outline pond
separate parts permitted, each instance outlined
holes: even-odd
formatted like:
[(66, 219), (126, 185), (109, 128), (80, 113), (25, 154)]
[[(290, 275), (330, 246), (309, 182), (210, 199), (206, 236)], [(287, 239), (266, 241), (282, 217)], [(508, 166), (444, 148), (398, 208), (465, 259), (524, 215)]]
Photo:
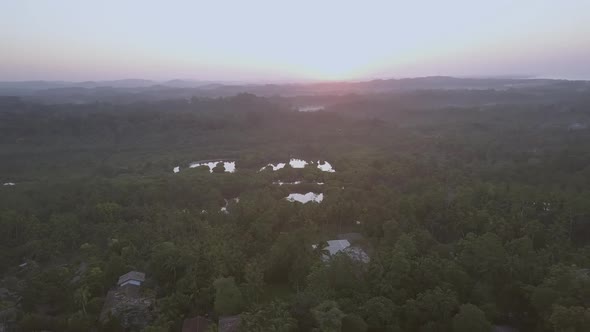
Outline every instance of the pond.
[(285, 167), (286, 165), (286, 163), (278, 163), (277, 165), (271, 164), (269, 164), (261, 168), (260, 171), (262, 171), (266, 169), (267, 167), (271, 167), (273, 171), (276, 171)]
[(289, 162), (290, 166), (293, 168), (303, 168), (308, 164), (305, 160), (297, 159), (291, 159)]
[[(301, 181), (288, 182), (284, 182), (279, 180), (280, 181), (274, 181), (273, 184), (276, 184), (280, 186), (285, 185), (296, 185), (304, 183)], [(310, 184), (323, 185), (324, 185), (324, 182), (317, 182), (313, 183), (313, 182)]]
[(310, 105), (306, 106), (302, 106), (297, 108), (298, 111), (301, 112), (314, 112), (321, 111), (325, 109), (324, 106), (318, 105)]
[(224, 199), (226, 205), (220, 208), (220, 212), (225, 214), (229, 214), (229, 210), (228, 209), (230, 202), (235, 202), (236, 204), (239, 203), (240, 200), (239, 197), (235, 197), (237, 198), (229, 199)]
[[(291, 168), (297, 169), (301, 169), (306, 167), (307, 165), (314, 164), (314, 161), (308, 161), (296, 158), (292, 158), (288, 163)], [(317, 168), (321, 170), (321, 171), (333, 173), (335, 170), (329, 162), (325, 161), (322, 164), (319, 159), (317, 162)], [(263, 167), (258, 171), (264, 171), (270, 166), (274, 172), (285, 167), (287, 163), (280, 163), (274, 164), (270, 163)]]
[[(210, 161), (198, 162), (194, 162), (189, 165), (189, 168), (195, 168), (199, 167), (206, 166), (209, 168), (209, 172), (213, 174), (213, 170), (219, 163), (223, 163), (224, 171), (224, 172), (231, 173), (235, 173), (236, 169), (236, 162), (234, 161), (224, 161), (218, 160), (220, 161)], [(174, 173), (179, 173), (180, 171), (180, 167), (176, 166), (173, 170)]]
[(325, 172), (335, 172), (335, 171), (330, 163), (326, 161), (325, 161), (322, 165), (318, 159), (317, 165), (318, 163), (317, 168)]
[(319, 203), (323, 201), (324, 196), (322, 192), (318, 194), (311, 192), (305, 193), (307, 194), (293, 193), (291, 194), (287, 197), (285, 199), (291, 202), (299, 202), (304, 204), (310, 202), (315, 202)]
[(278, 184), (279, 186), (286, 185), (295, 185), (303, 183), (301, 182), (303, 181), (286, 182), (279, 181), (276, 181), (272, 183), (274, 184)]

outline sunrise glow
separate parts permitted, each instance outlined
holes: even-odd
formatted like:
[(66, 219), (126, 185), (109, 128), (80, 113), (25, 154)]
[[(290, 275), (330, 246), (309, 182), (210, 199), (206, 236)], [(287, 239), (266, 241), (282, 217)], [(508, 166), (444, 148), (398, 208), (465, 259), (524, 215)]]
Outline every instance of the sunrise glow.
[(23, 1), (4, 3), (0, 12), (0, 36), (2, 43), (0, 74), (4, 80), (47, 79), (65, 79), (76, 80), (142, 77), (157, 79), (186, 78), (229, 80), (333, 80), (360, 79), (378, 76), (463, 75), (486, 75), (525, 74), (551, 77), (590, 78), (590, 2), (581, 0), (551, 1), (413, 1), (371, 1), (367, 2), (337, 1), (301, 1), (291, 2), (269, 1), (173, 1), (164, 3), (153, 1)]

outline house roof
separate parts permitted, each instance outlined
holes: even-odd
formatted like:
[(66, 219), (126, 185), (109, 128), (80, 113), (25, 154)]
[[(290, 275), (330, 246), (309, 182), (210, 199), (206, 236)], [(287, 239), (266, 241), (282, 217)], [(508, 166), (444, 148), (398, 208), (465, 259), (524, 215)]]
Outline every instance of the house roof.
[(136, 280), (142, 282), (146, 281), (145, 280), (145, 273), (136, 271), (131, 271), (119, 277), (118, 281), (118, 285), (120, 285), (125, 282), (131, 280)]
[[(342, 252), (346, 254), (353, 259), (367, 263), (371, 260), (364, 250), (358, 247), (351, 247), (350, 241), (342, 239), (343, 240), (331, 240), (327, 241), (328, 246), (325, 248), (329, 253), (322, 256), (322, 261), (329, 261), (330, 257), (335, 255), (340, 252)], [(317, 245), (312, 245), (312, 248), (317, 248)]]
[(329, 251), (330, 255), (334, 255), (339, 252), (349, 247), (351, 243), (347, 240), (329, 240), (328, 242), (327, 240), (328, 246), (325, 248)]
[(241, 319), (239, 315), (234, 315), (236, 316), (228, 316), (220, 317), (219, 322), (218, 331), (221, 332), (235, 332), (239, 331), (239, 327), (241, 322)]
[(198, 316), (192, 318), (186, 319), (184, 320), (182, 328), (182, 332), (205, 332), (209, 326), (210, 324), (211, 326), (212, 321), (202, 316)]

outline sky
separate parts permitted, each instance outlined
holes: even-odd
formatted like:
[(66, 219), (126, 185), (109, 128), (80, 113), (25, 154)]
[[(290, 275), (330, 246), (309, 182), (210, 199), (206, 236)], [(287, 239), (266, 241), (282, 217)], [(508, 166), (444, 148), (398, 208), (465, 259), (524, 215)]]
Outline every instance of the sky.
[(239, 81), (353, 80), (441, 75), (458, 76), (498, 76), (511, 75), (575, 79), (590, 79), (590, 0), (416, 0), (412, 1), (282, 0), (141, 1), (135, 0), (0, 0), (0, 81), (21, 80), (71, 80), (75, 81), (138, 78), (161, 80), (180, 79)]

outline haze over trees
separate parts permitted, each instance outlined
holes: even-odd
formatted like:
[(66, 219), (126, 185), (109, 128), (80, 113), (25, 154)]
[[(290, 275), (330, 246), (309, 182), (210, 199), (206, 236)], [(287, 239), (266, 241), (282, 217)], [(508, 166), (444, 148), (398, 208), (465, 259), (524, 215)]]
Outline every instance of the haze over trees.
[[(0, 317), (20, 331), (108, 331), (141, 330), (116, 318), (105, 321), (99, 319), (108, 293), (129, 270), (147, 273), (140, 294), (151, 299), (150, 318), (138, 323), (147, 331), (180, 331), (184, 319), (202, 315), (215, 322), (222, 316), (240, 315), (242, 331), (490, 331), (493, 325), (511, 326), (522, 331), (590, 331), (590, 97), (587, 82), (555, 82), (546, 85), (511, 89), (435, 89), (339, 95), (256, 96), (252, 94), (129, 102), (99, 101), (75, 105), (70, 98), (44, 103), (27, 98), (0, 98), (0, 183), (15, 183), (0, 187)], [(368, 253), (368, 263), (341, 252), (326, 260), (327, 241), (352, 232), (361, 234), (353, 244)], [(335, 173), (312, 167), (259, 171), (262, 166), (294, 159), (329, 161)], [(235, 160), (236, 173), (188, 167), (191, 162), (203, 160)], [(300, 203), (284, 200), (291, 193), (323, 192), (322, 203)], [(324, 105), (324, 111), (296, 112), (297, 106)], [(278, 186), (277, 181), (301, 183)]]

